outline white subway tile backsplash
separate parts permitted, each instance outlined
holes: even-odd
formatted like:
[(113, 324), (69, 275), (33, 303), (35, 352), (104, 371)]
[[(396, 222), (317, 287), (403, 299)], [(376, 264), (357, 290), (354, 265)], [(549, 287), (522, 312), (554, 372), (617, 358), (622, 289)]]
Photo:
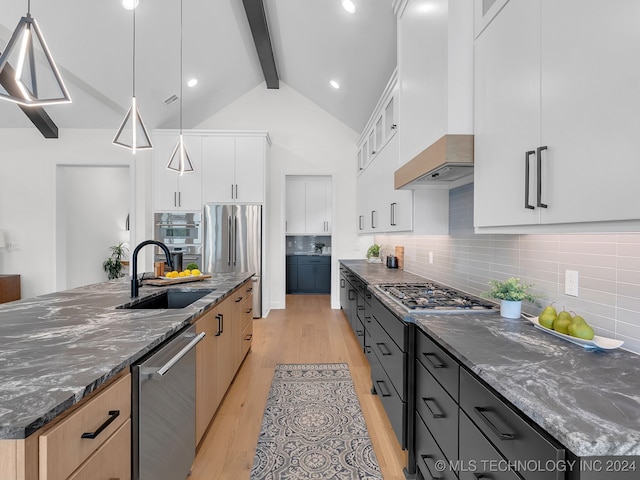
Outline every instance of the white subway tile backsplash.
[[(554, 302), (558, 308), (565, 308), (580, 314), (592, 324), (597, 334), (623, 340), (625, 349), (640, 354), (640, 233), (625, 234), (533, 235), (473, 234), (470, 228), (471, 215), (465, 214), (464, 209), (472, 209), (472, 188), (460, 188), (450, 195), (450, 210), (456, 217), (455, 228), (450, 223), (450, 235), (430, 236), (404, 234), (376, 236), (376, 242), (391, 246), (405, 245), (405, 270), (476, 295), (488, 290), (490, 279), (504, 279), (515, 276), (535, 285), (533, 292), (544, 294), (543, 305)], [(566, 269), (579, 271), (579, 297), (574, 297), (563, 294)], [(537, 314), (541, 308), (526, 304), (522, 307), (526, 313)], [(429, 252), (433, 252), (435, 264), (429, 264)]]

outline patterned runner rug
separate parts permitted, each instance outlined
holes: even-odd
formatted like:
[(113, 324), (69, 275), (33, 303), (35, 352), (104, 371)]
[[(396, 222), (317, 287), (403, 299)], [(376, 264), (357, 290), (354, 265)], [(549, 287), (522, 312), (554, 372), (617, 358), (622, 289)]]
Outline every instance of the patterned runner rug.
[(382, 478), (347, 364), (285, 364), (276, 366), (266, 406), (250, 480), (336, 479), (341, 480), (381, 480)]

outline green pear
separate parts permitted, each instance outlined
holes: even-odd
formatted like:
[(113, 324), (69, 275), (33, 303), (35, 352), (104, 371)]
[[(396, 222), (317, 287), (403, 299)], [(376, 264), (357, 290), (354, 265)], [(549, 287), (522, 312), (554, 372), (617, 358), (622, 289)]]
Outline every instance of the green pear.
[(557, 316), (557, 312), (555, 308), (554, 306), (553, 308), (553, 304), (550, 304), (544, 309), (540, 316), (541, 316), (546, 313), (552, 314), (555, 316)]
[(568, 328), (571, 322), (572, 318), (570, 313), (565, 311), (561, 311), (558, 315), (557, 319), (553, 323), (553, 329), (559, 333), (568, 334)]
[(578, 315), (577, 315), (572, 318), (571, 322), (568, 327), (568, 334), (572, 336), (577, 337), (576, 332), (576, 328), (581, 325), (586, 323), (586, 322), (582, 316)]
[(592, 340), (594, 337), (594, 332), (591, 326), (586, 323), (578, 323), (574, 330), (574, 336), (586, 340)]
[(539, 324), (547, 328), (552, 329), (554, 321), (558, 318), (554, 308), (552, 311), (545, 309), (542, 313), (538, 318)]

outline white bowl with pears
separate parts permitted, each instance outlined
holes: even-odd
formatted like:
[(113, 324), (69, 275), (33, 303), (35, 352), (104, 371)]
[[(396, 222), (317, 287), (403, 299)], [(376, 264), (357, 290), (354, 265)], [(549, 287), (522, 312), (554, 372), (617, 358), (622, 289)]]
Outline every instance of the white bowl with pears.
[(535, 317), (523, 314), (522, 317), (532, 322), (535, 327), (550, 334), (575, 344), (583, 346), (586, 349), (595, 349), (610, 350), (619, 348), (624, 343), (623, 341), (595, 335), (593, 329), (581, 315), (573, 315), (565, 310), (558, 312), (552, 304), (544, 309), (539, 316)]

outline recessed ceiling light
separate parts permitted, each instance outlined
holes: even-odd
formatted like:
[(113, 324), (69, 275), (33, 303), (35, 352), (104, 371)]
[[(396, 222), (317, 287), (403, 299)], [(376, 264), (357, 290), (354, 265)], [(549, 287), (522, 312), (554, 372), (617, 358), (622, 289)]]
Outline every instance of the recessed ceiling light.
[(342, 5), (345, 10), (350, 13), (355, 13), (356, 9), (355, 5), (352, 0), (342, 0)]
[(128, 10), (131, 10), (137, 7), (138, 5), (139, 0), (122, 0), (122, 2), (121, 2), (124, 8)]
[(340, 87), (339, 83), (337, 81), (333, 80), (332, 80), (329, 82), (331, 86), (335, 89), (339, 89)]
[(190, 78), (192, 79), (188, 80), (187, 85), (189, 87), (195, 87), (198, 83), (198, 79), (194, 78)]

